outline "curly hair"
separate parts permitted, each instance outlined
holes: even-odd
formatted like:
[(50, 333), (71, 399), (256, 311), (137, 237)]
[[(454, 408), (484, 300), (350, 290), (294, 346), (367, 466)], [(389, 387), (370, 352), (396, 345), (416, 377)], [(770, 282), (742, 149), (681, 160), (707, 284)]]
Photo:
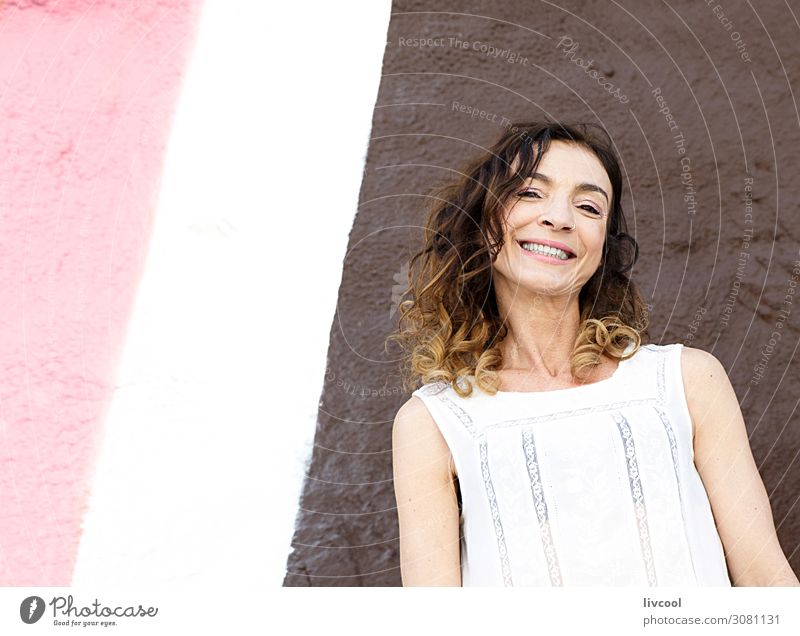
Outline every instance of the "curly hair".
[[(445, 381), (463, 398), (472, 395), (472, 384), (459, 382), (462, 376), (474, 376), (479, 388), (492, 396), (499, 390), (502, 355), (498, 345), (509, 331), (500, 316), (493, 286), (492, 266), (504, 242), (501, 213), (509, 196), (533, 174), (553, 139), (580, 145), (594, 153), (605, 168), (612, 187), (612, 200), (601, 263), (579, 292), (580, 325), (571, 356), (570, 370), (575, 381), (582, 382), (587, 371), (599, 364), (603, 353), (617, 359), (633, 356), (648, 336), (649, 313), (635, 285), (628, 275), (638, 257), (638, 244), (628, 232), (621, 204), (622, 178), (619, 163), (608, 133), (596, 124), (569, 124), (553, 122), (524, 122), (511, 125), (488, 151), (469, 162), (456, 179), (439, 186), (432, 194), (433, 203), (424, 230), (423, 246), (409, 261), (407, 299), (400, 302), (397, 328), (386, 339), (398, 342), (403, 350), (400, 369), (404, 391), (411, 391), (420, 383)], [(630, 342), (636, 343), (628, 356), (623, 353)]]

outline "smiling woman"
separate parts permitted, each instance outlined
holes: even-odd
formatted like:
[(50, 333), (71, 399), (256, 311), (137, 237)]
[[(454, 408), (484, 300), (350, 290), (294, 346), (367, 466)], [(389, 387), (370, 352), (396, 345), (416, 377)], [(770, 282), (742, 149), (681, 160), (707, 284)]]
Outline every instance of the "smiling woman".
[(400, 532), (400, 560), (403, 585), (659, 585), (716, 586), (798, 584), (778, 544), (766, 494), (751, 454), (739, 407), (723, 369), (710, 354), (678, 344), (643, 344), (650, 318), (629, 273), (638, 255), (638, 244), (627, 232), (621, 204), (621, 172), (610, 139), (600, 127), (531, 122), (516, 125), (436, 196), (421, 249), (410, 262), (408, 299), (401, 303), (398, 330), (389, 337), (406, 347), (403, 370), (407, 390), (423, 382), (398, 412), (393, 425), (393, 468)]
[[(504, 373), (518, 364), (514, 351), (502, 351), (521, 338), (553, 334), (563, 341), (549, 352), (569, 353), (569, 378), (588, 381), (596, 367), (620, 359), (629, 341), (639, 345), (647, 333), (649, 316), (635, 285), (628, 275), (638, 256), (638, 245), (628, 231), (621, 204), (622, 176), (611, 142), (601, 128), (587, 125), (568, 126), (534, 122), (514, 125), (485, 155), (476, 158), (454, 182), (446, 183), (432, 198), (436, 203), (428, 218), (422, 250), (412, 259), (409, 270), (410, 299), (401, 303), (399, 328), (390, 338), (404, 344), (410, 353), (402, 370), (408, 390), (418, 382), (447, 381), (460, 396), (468, 397), (473, 390), (454, 381), (465, 372), (474, 373), (479, 388), (491, 394), (500, 388)], [(516, 329), (507, 311), (522, 308), (533, 328)], [(559, 248), (575, 256), (563, 260), (553, 248)], [(524, 308), (528, 303), (539, 319)]]

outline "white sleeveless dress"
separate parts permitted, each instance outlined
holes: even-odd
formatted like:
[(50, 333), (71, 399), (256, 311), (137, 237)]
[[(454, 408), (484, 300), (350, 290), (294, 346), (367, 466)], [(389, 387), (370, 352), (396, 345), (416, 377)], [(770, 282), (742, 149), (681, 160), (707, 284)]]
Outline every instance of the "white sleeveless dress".
[(632, 358), (622, 361), (611, 378), (578, 387), (542, 392), (499, 392), (494, 397), (479, 390), (472, 376), (473, 396), (462, 399), (446, 382), (428, 383), (412, 393), (424, 402), (450, 448), (459, 479), (462, 500), (461, 527), (462, 586), (731, 586), (723, 551), (705, 488), (693, 462), (692, 425), (683, 389), (680, 357), (683, 344), (643, 345)]

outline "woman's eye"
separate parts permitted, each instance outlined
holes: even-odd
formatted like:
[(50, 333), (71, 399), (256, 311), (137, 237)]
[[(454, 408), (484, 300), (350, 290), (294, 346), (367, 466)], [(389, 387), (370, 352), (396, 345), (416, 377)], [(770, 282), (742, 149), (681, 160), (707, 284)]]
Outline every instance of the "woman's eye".
[[(524, 190), (519, 192), (517, 196), (523, 198), (542, 198), (540, 194), (534, 190)], [(578, 207), (585, 210), (591, 214), (597, 216), (601, 216), (603, 215), (602, 211), (590, 205), (586, 204)]]

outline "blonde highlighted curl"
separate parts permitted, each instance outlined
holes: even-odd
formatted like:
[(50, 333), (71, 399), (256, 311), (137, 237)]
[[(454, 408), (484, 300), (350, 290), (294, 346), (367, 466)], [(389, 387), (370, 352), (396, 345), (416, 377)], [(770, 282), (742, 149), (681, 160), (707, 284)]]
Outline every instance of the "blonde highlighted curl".
[(479, 388), (492, 396), (499, 390), (502, 355), (498, 346), (509, 332), (499, 315), (493, 288), (492, 265), (503, 245), (501, 210), (503, 202), (532, 175), (552, 139), (581, 145), (594, 153), (606, 169), (613, 191), (602, 260), (579, 294), (581, 326), (575, 341), (570, 363), (571, 372), (576, 381), (583, 381), (590, 370), (600, 363), (602, 353), (619, 360), (630, 341), (636, 344), (627, 357), (634, 355), (648, 335), (649, 315), (637, 288), (628, 275), (638, 257), (638, 244), (628, 232), (621, 204), (622, 186), (621, 172), (612, 141), (604, 129), (593, 124), (564, 124), (549, 122), (527, 122), (511, 125), (490, 150), (467, 165), (457, 180), (441, 185), (431, 198), (433, 202), (424, 231), (422, 247), (409, 262), (407, 298), (400, 303), (397, 329), (386, 339), (399, 343), (404, 352), (400, 366), (404, 391), (412, 391), (419, 385), (444, 380), (461, 396), (470, 397), (473, 385), (458, 379), (473, 375)]

